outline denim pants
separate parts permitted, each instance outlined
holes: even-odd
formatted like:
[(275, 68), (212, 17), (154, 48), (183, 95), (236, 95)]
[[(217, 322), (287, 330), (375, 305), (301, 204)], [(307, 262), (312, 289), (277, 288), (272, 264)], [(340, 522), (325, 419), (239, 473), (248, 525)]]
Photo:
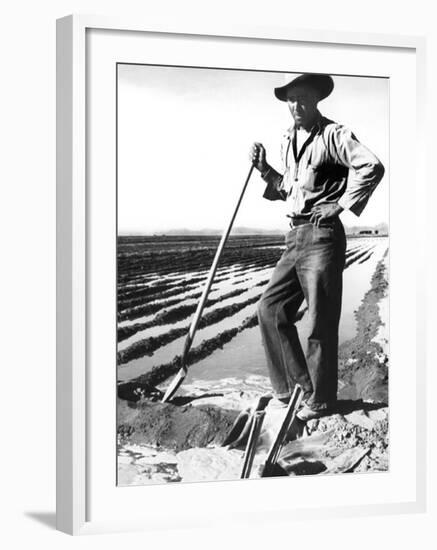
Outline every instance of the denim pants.
[[(346, 239), (344, 229), (340, 220), (337, 218), (321, 228), (309, 222), (293, 228), (286, 236), (286, 249), (276, 266), (269, 282), (258, 304), (258, 316), (271, 382), (277, 398), (285, 398), (291, 395), (296, 383), (300, 384), (304, 391), (304, 397), (310, 407), (323, 409), (335, 402), (337, 395), (338, 369), (338, 329), (341, 311), (342, 289), (342, 277), (345, 261)], [(309, 329), (306, 357), (303, 351), (295, 324), (295, 317), (304, 299), (306, 301)]]

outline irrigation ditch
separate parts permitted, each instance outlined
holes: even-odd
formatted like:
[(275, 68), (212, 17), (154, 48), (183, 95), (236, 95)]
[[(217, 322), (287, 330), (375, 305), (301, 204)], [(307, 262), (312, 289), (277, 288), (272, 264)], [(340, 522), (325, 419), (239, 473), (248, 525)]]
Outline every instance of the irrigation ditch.
[[(370, 284), (355, 312), (356, 335), (339, 346), (339, 413), (308, 423), (308, 438), (290, 442), (285, 451), (283, 464), (289, 475), (298, 475), (360, 471), (386, 471), (388, 466), (388, 358), (378, 339), (379, 330), (383, 324), (379, 308), (388, 291), (386, 258), (377, 253), (376, 240), (352, 241), (347, 251), (345, 269), (364, 266), (366, 273), (372, 273)], [(206, 465), (215, 460), (228, 460), (218, 450), (236, 417), (236, 412), (227, 408), (220, 393), (214, 391), (214, 384), (203, 383), (201, 388), (206, 403), (194, 406), (183, 392), (172, 404), (158, 403), (162, 393), (157, 387), (179, 371), (181, 356), (168, 353), (162, 356), (163, 360), (135, 378), (121, 381), (117, 384), (119, 452), (126, 452), (130, 445), (149, 445), (156, 450), (149, 466), (143, 457), (136, 470), (142, 474), (136, 480), (186, 481), (190, 479), (185, 464), (196, 463), (193, 481), (203, 468), (201, 460), (205, 455)], [(198, 264), (194, 274), (190, 278), (190, 261), (178, 263), (177, 272), (168, 264), (174, 261), (169, 258), (184, 241), (170, 242), (167, 247), (133, 240), (128, 242), (124, 266), (128, 271), (120, 274), (119, 313), (135, 323), (118, 325), (118, 339), (120, 343), (132, 337), (140, 338), (117, 352), (117, 361), (120, 369), (127, 367), (131, 361), (147, 356), (152, 358), (156, 351), (185, 336), (189, 327), (189, 320), (196, 307), (206, 275)], [(207, 331), (207, 337), (188, 352), (186, 364), (189, 367), (206, 359), (217, 350), (224, 348), (245, 331), (257, 326), (258, 320), (254, 309), (269, 278), (260, 271), (271, 269), (281, 253), (282, 242), (263, 239), (245, 253), (242, 264), (238, 246), (251, 240), (242, 238), (233, 248), (232, 253), (218, 273), (212, 297), (199, 323), (199, 328), (212, 327), (221, 321), (239, 316), (234, 326)], [(148, 266), (149, 272), (143, 275), (143, 287), (129, 288), (130, 295), (123, 290), (123, 284), (130, 285), (140, 274), (135, 272), (142, 261), (144, 267), (146, 258), (155, 258)], [(175, 465), (156, 463), (160, 450), (175, 452)], [(201, 252), (210, 254), (209, 247), (216, 247), (217, 239), (201, 242)], [(190, 256), (197, 245), (193, 238), (184, 252)], [(142, 338), (140, 332), (156, 327), (153, 336)], [(305, 316), (305, 307), (298, 312), (297, 322)], [(270, 246), (267, 256), (259, 257), (265, 250), (262, 246)], [(122, 465), (119, 474), (124, 472), (133, 471)], [(160, 274), (171, 277), (167, 282)], [(235, 298), (233, 303), (220, 303)], [(218, 448), (216, 455), (211, 446)]]
[[(149, 328), (162, 326), (165, 330), (160, 334), (139, 339), (117, 352), (117, 363), (121, 369), (131, 361), (147, 356), (152, 356), (159, 349), (184, 336), (188, 331), (189, 323), (178, 327), (170, 327), (174, 324), (190, 318), (197, 306), (196, 300), (200, 297), (202, 281), (206, 278), (206, 273), (162, 283), (158, 277), (149, 282), (147, 287), (120, 293), (118, 321), (146, 319), (129, 325), (120, 325), (117, 331), (118, 341), (122, 342)], [(269, 239), (269, 249), (264, 248), (266, 240), (256, 241), (257, 246), (245, 249), (248, 239), (242, 239), (230, 249), (215, 283), (215, 288), (219, 290), (219, 283), (228, 281), (235, 289), (229, 292), (221, 292), (218, 296), (207, 301), (207, 307), (211, 309), (203, 314), (199, 324), (199, 329), (211, 326), (238, 313), (249, 306), (254, 307), (269, 279), (266, 278), (248, 285), (255, 272), (271, 268), (278, 259), (283, 250), (282, 246), (272, 246), (278, 243)], [(190, 351), (188, 358), (188, 365), (198, 362), (226, 344), (243, 331), (257, 324), (256, 313), (248, 315), (238, 326), (232, 327), (202, 341), (200, 345)], [(171, 361), (153, 366), (148, 372), (128, 382), (120, 383), (119, 390), (127, 384), (150, 387), (163, 382), (177, 371), (180, 357), (176, 355)], [(355, 243), (347, 250), (345, 269), (356, 263), (362, 263), (370, 259), (374, 251), (374, 244), (367, 242)], [(155, 255), (151, 254), (146, 245), (142, 247), (149, 259), (155, 259), (147, 266), (150, 272), (157, 273), (157, 266), (166, 271), (169, 263), (174, 264), (174, 242), (168, 251), (159, 250)], [(125, 256), (123, 266), (126, 271), (121, 273), (122, 277), (132, 273), (132, 267), (145, 258), (138, 253), (132, 253)], [(178, 255), (186, 259), (178, 264), (179, 270), (172, 275), (189, 268), (193, 263), (186, 258), (194, 253), (191, 248), (183, 251), (178, 250)], [(259, 287), (260, 291), (246, 299), (220, 307), (220, 302), (243, 295), (251, 289)], [(202, 248), (196, 252), (208, 256), (211, 251), (202, 242)], [(203, 267), (196, 264), (197, 273)], [(215, 239), (206, 242), (216, 244)], [(238, 258), (238, 264), (230, 264)], [(301, 319), (304, 310), (298, 313)]]

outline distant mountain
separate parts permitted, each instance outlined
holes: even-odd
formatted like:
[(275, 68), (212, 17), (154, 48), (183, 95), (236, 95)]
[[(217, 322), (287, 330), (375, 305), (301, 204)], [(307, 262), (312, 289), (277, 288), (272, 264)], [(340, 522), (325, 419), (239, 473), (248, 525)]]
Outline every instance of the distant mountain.
[[(175, 229), (170, 229), (166, 231), (159, 231), (148, 233), (148, 235), (163, 236), (182, 236), (180, 235), (191, 236), (220, 235), (223, 233), (223, 229), (198, 229), (179, 228)], [(250, 227), (236, 227), (232, 229), (231, 235), (274, 235), (283, 234), (287, 231), (285, 227), (281, 228), (266, 229)], [(381, 223), (376, 225), (349, 226), (345, 226), (345, 230), (348, 235), (354, 235), (359, 234), (364, 231), (371, 231), (373, 235), (377, 231), (379, 235), (388, 235), (388, 225), (385, 223)], [(135, 235), (135, 233), (121, 233), (121, 235)]]

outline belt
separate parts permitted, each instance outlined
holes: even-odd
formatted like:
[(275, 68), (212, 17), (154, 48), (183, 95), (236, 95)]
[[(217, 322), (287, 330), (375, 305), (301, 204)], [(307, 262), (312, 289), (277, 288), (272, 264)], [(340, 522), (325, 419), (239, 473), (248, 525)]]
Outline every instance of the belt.
[[(291, 219), (289, 224), (291, 228), (306, 224), (310, 224), (310, 216), (301, 215), (298, 215), (294, 216), (287, 216)], [(329, 227), (333, 228), (335, 224), (336, 220), (337, 219), (334, 219), (327, 221), (322, 222), (321, 227)]]
[(292, 217), (290, 220), (290, 227), (294, 227), (302, 225), (311, 223), (309, 217)]
[(312, 223), (310, 221), (310, 214), (309, 216), (301, 215), (297, 215), (295, 216), (288, 216), (290, 219), (289, 226), (292, 228), (300, 225)]

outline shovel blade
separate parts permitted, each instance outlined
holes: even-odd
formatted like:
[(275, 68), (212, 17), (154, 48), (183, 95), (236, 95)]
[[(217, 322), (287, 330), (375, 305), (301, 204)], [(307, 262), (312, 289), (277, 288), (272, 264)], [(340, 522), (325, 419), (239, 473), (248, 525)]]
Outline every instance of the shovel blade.
[(162, 403), (168, 402), (173, 396), (175, 394), (185, 378), (187, 373), (186, 369), (181, 368), (178, 372), (173, 380), (167, 389), (162, 400)]

